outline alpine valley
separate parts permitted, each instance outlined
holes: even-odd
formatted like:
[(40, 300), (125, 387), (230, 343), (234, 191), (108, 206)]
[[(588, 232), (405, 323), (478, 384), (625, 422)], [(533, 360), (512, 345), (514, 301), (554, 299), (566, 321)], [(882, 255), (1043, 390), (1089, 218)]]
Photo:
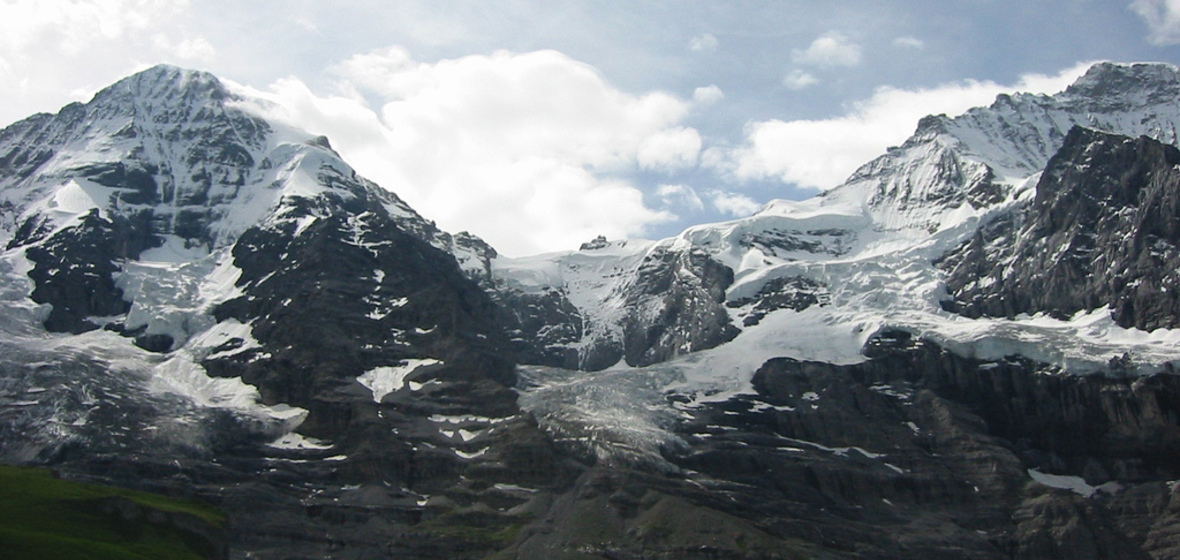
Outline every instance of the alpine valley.
[(1059, 95), (1002, 94), (988, 107), (922, 119), (911, 138), (857, 170), (843, 185), (807, 201), (773, 201), (746, 219), (694, 227), (669, 240), (592, 240), (573, 252), (507, 259), (474, 235), (444, 233), (392, 193), (357, 175), (328, 142), (268, 118), (267, 103), (206, 73), (159, 65), (107, 87), (90, 101), (19, 121), (0, 132), (0, 463), (52, 467), (60, 477), (204, 500), (228, 515), (224, 528), (169, 518), (215, 559), (311, 559), (1158, 559), (1180, 559), (1180, 223), (1180, 69), (1171, 65), (1099, 63)]

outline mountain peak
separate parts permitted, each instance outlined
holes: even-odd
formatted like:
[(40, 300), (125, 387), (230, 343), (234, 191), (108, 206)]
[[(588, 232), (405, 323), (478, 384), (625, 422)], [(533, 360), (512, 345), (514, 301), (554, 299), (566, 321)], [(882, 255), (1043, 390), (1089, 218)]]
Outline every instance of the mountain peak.
[(1127, 63), (1102, 62), (1092, 65), (1088, 71), (1065, 90), (1067, 94), (1079, 97), (1088, 97), (1096, 100), (1113, 97), (1125, 98), (1129, 93), (1138, 90), (1148, 90), (1154, 92), (1167, 92), (1173, 95), (1180, 93), (1180, 68), (1171, 64), (1163, 63)]
[(162, 101), (164, 106), (217, 104), (236, 97), (214, 74), (202, 71), (186, 69), (170, 65), (160, 64), (127, 77), (98, 92), (94, 98), (95, 103), (109, 100), (122, 104), (128, 99)]

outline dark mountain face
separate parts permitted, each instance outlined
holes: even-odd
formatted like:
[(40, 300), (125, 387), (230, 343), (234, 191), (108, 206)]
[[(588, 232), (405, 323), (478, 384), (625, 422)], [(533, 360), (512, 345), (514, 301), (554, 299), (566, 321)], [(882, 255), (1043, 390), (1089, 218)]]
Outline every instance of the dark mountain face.
[(1034, 201), (980, 229), (969, 241), (940, 260), (939, 266), (948, 272), (947, 287), (951, 297), (943, 307), (970, 317), (990, 316), (1011, 318), (1018, 314), (1045, 312), (1065, 319), (1077, 312), (1109, 307), (1118, 325), (1148, 330), (1177, 327), (1180, 316), (1180, 250), (1180, 174), (1175, 167), (1180, 161), (1177, 148), (1143, 137), (1135, 139), (1075, 127), (1058, 153), (1053, 157), (1037, 185)]
[[(927, 118), (915, 138), (853, 179), (871, 182), (865, 209), (905, 219), (878, 223), (842, 207), (835, 214), (777, 215), (701, 228), (676, 239), (647, 244), (596, 240), (557, 265), (541, 261), (510, 272), (495, 268), (496, 251), (472, 235), (443, 233), (392, 194), (356, 175), (324, 141), (261, 118), (248, 101), (210, 75), (159, 66), (52, 115), (38, 115), (0, 131), (0, 222), (6, 243), (0, 267), (0, 461), (53, 466), (64, 475), (204, 499), (227, 511), (230, 558), (767, 559), (1160, 559), (1180, 556), (1180, 380), (1167, 363), (1144, 365), (1119, 352), (1101, 373), (1086, 375), (1027, 357), (973, 355), (970, 345), (928, 325), (909, 328), (863, 313), (899, 301), (888, 294), (920, 286), (930, 259), (892, 256), (871, 245), (913, 224), (945, 226), (947, 214), (1008, 205), (1013, 186), (978, 155), (942, 135), (1001, 130), (995, 151), (1027, 167), (1060, 142), (1030, 201), (1011, 205), (937, 262), (950, 292), (946, 307), (972, 318), (1044, 312), (1060, 317), (1109, 306), (1119, 325), (1153, 329), (1177, 327), (1177, 149), (1165, 143), (1078, 129), (1054, 134), (1064, 106), (1133, 114), (1144, 100), (1124, 91), (1169, 91), (1177, 72), (1118, 66), (1098, 66), (1062, 98), (1009, 98), (961, 119)], [(847, 330), (862, 348), (860, 360), (756, 359), (778, 338), (805, 335), (821, 353)], [(795, 319), (829, 336), (783, 331)], [(699, 383), (733, 374), (739, 385)], [(1112, 128), (1124, 117), (1096, 118)], [(899, 307), (898, 324), (915, 311)]]

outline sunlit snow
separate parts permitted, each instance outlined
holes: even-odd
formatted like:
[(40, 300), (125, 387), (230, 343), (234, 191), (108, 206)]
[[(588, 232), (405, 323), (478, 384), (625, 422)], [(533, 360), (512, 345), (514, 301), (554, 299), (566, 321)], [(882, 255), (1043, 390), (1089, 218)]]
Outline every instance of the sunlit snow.
[(441, 364), (441, 361), (433, 359), (408, 359), (403, 365), (380, 367), (367, 371), (356, 379), (360, 383), (371, 391), (374, 401), (380, 403), (385, 396), (406, 386), (406, 378), (415, 373), (420, 369)]

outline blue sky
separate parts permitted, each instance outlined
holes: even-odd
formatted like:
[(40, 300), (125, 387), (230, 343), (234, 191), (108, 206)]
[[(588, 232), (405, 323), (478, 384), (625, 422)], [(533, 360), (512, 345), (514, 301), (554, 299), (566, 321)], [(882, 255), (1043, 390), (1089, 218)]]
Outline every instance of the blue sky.
[(395, 1), (7, 0), (0, 10), (0, 125), (91, 96), (98, 88), (160, 61), (212, 72), (274, 102), (272, 115), (331, 138), (333, 144), (359, 172), (393, 190), (448, 231), (471, 230), (510, 256), (573, 248), (596, 235), (664, 237), (689, 225), (746, 215), (771, 198), (803, 198), (837, 185), (851, 170), (907, 137), (922, 114), (959, 112), (1012, 90), (1054, 93), (1098, 60), (1180, 62), (1180, 0), (942, 0), (816, 2), (799, 0), (675, 1), (569, 0), (558, 2), (497, 0)]

